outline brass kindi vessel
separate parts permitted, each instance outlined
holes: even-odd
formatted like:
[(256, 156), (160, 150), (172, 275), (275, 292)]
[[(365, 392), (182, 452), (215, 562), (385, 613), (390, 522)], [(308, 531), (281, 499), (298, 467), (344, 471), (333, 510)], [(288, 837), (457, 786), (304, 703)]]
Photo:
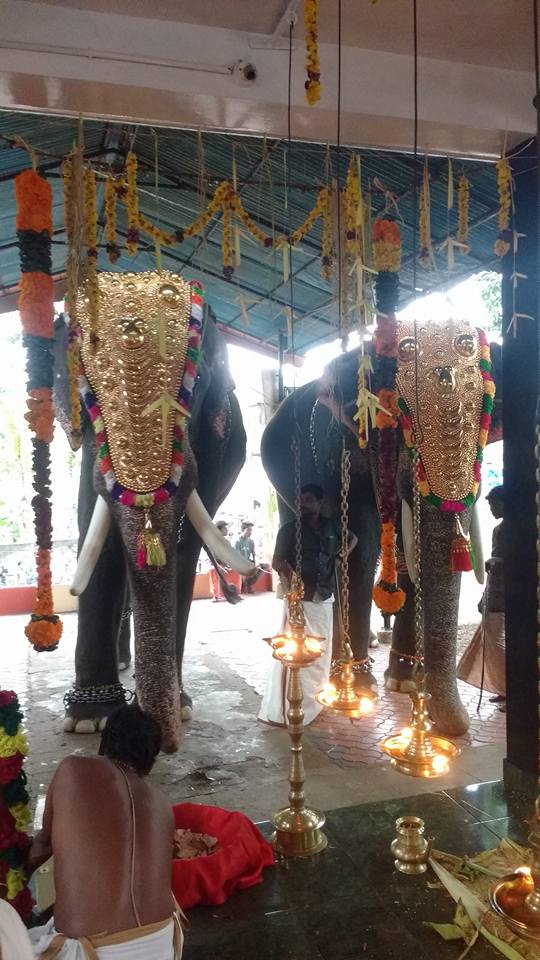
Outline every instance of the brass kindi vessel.
[(396, 820), (397, 837), (392, 841), (390, 849), (395, 859), (394, 864), (397, 870), (403, 873), (411, 875), (420, 874), (426, 872), (432, 844), (432, 840), (424, 838), (424, 821), (416, 816), (403, 816)]

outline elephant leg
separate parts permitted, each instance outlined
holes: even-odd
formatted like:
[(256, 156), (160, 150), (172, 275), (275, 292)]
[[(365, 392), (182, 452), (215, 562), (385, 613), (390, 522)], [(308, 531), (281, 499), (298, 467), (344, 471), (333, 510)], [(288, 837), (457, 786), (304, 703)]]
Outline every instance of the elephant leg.
[(385, 675), (385, 688), (391, 691), (403, 693), (409, 693), (414, 689), (415, 683), (412, 677), (414, 658), (415, 639), (414, 634), (414, 587), (408, 575), (398, 575), (398, 586), (405, 592), (406, 600), (403, 607), (395, 617), (392, 633), (392, 644), (389, 654), (389, 662)]
[[(66, 710), (63, 729), (67, 732), (92, 733), (104, 726), (107, 716), (125, 702), (125, 692), (118, 678), (117, 639), (121, 620), (126, 576), (123, 548), (118, 531), (113, 524), (87, 587), (79, 599), (77, 638), (75, 656), (75, 686), (66, 693), (64, 700)], [(81, 484), (79, 494), (79, 548), (84, 541), (96, 499), (92, 481), (94, 453), (93, 439), (85, 437), (81, 470)]]
[(161, 726), (163, 752), (177, 751), (180, 740), (180, 692), (175, 650), (176, 632), (176, 542), (178, 518), (178, 497), (152, 508), (152, 521), (155, 530), (159, 532), (167, 557), (167, 563), (162, 567), (138, 567), (136, 561), (137, 539), (141, 529), (142, 518), (140, 511), (117, 504), (113, 504), (113, 514), (121, 530), (125, 550), (135, 634), (135, 675), (137, 700), (142, 708), (156, 718)]
[(349, 527), (358, 537), (358, 544), (349, 556), (349, 578), (350, 582), (349, 605), (350, 634), (351, 646), (355, 660), (364, 662), (365, 666), (357, 675), (359, 689), (366, 687), (375, 691), (378, 685), (369, 668), (369, 649), (373, 635), (370, 628), (372, 604), (372, 594), (377, 560), (379, 552), (379, 521), (370, 481), (368, 477), (368, 483), (363, 482), (358, 489), (351, 489), (349, 516)]
[(201, 541), (185, 517), (182, 530), (182, 540), (178, 547), (177, 558), (177, 607), (176, 630), (176, 653), (178, 673), (181, 691), (181, 719), (185, 721), (190, 720), (193, 714), (192, 699), (183, 688), (182, 669), (187, 627), (193, 594), (198, 558), (201, 547)]

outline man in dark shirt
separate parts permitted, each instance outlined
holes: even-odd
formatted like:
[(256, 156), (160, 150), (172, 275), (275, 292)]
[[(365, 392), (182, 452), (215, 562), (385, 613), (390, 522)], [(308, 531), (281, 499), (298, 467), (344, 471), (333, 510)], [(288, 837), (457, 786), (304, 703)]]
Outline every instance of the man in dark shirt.
[[(317, 484), (306, 484), (301, 491), (301, 574), (304, 585), (304, 614), (307, 634), (323, 638), (323, 655), (302, 672), (304, 723), (310, 723), (322, 709), (316, 700), (316, 695), (329, 679), (332, 651), (333, 598), (335, 586), (335, 568), (341, 547), (341, 539), (335, 521), (322, 516), (323, 489)], [(268, 722), (281, 724), (285, 723), (285, 700), (286, 672), (278, 661), (273, 660), (258, 719)], [(296, 566), (296, 524), (294, 520), (282, 525), (277, 536), (272, 565), (279, 575), (284, 596), (289, 591), (291, 579)], [(348, 554), (357, 543), (356, 535), (348, 533)], [(285, 600), (283, 612), (282, 630), (287, 628), (287, 601)]]

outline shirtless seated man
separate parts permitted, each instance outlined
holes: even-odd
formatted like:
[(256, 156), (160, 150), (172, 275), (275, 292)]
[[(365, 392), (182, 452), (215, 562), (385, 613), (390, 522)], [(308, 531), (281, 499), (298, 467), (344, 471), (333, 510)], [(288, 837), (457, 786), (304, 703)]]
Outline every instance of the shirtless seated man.
[(180, 918), (171, 890), (171, 864), (174, 846), (174, 826), (171, 806), (163, 795), (145, 780), (159, 752), (161, 737), (158, 723), (136, 706), (123, 706), (108, 718), (97, 757), (68, 757), (60, 763), (47, 792), (42, 829), (35, 835), (29, 856), (32, 871), (53, 855), (56, 896), (53, 919), (46, 925), (29, 931), (35, 956), (55, 960), (95, 960), (104, 956), (116, 960), (135, 956), (141, 960), (172, 960), (181, 956), (183, 939)]

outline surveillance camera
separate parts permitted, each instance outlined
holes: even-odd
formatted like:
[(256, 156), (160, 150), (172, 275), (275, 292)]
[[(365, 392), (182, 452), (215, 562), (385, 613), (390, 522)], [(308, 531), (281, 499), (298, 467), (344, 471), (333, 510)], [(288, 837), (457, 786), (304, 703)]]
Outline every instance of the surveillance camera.
[(229, 66), (229, 70), (233, 78), (239, 83), (245, 85), (249, 85), (256, 81), (257, 73), (255, 66), (251, 63), (243, 60), (239, 60)]

